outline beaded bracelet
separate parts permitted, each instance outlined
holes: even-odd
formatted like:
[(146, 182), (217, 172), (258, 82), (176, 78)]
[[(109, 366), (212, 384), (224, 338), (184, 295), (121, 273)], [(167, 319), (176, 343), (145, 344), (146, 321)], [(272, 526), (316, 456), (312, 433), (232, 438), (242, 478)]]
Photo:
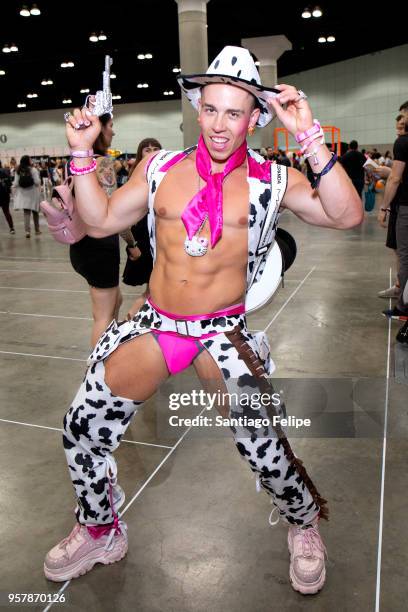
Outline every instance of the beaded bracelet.
[(94, 158), (91, 164), (82, 168), (75, 166), (73, 158), (70, 162), (70, 170), (72, 174), (77, 176), (91, 173), (95, 171), (97, 167), (97, 163), (95, 159)]
[(313, 189), (317, 189), (320, 183), (321, 177), (328, 173), (337, 161), (338, 157), (336, 153), (332, 153), (332, 157), (331, 158), (325, 167), (324, 167), (320, 173), (316, 173), (312, 171), (314, 179), (311, 185)]

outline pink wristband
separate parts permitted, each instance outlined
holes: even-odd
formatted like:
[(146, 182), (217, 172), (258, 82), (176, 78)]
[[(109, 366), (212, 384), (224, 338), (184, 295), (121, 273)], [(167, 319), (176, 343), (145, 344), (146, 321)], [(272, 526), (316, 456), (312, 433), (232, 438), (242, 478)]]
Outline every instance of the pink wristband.
[(76, 158), (84, 158), (91, 157), (95, 154), (94, 153), (93, 149), (91, 149), (87, 151), (80, 151), (70, 150), (70, 153), (71, 157)]
[(307, 130), (303, 132), (297, 132), (295, 135), (295, 139), (297, 143), (301, 143), (303, 141), (319, 132), (321, 130), (321, 126), (319, 122), (315, 119), (312, 127)]
[(320, 139), (322, 145), (324, 142), (325, 138), (323, 130), (320, 131), (313, 136), (308, 138), (300, 143), (302, 144), (301, 149), (302, 155), (314, 141)]
[(76, 176), (83, 175), (90, 173), (95, 171), (97, 167), (97, 163), (95, 159), (94, 159), (91, 164), (82, 168), (76, 167), (73, 160), (70, 161), (70, 170), (72, 174)]

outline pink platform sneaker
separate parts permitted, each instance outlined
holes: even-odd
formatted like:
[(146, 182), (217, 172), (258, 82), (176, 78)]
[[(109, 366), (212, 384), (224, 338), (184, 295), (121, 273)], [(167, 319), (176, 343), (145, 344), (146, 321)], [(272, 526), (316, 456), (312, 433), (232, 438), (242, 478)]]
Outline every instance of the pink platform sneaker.
[(312, 521), (312, 526), (304, 529), (300, 526), (290, 526), (288, 534), (288, 544), (290, 555), (290, 567), (289, 574), (292, 587), (297, 591), (303, 594), (315, 594), (322, 588), (325, 582), (326, 573), (325, 568), (325, 554), (327, 557), (327, 552), (318, 530), (318, 517)]
[(123, 521), (116, 519), (112, 526), (105, 527), (101, 526), (88, 527), (77, 522), (70, 534), (46, 554), (44, 566), (44, 572), (47, 579), (58, 582), (64, 581), (79, 577), (91, 570), (96, 563), (110, 564), (120, 560), (126, 555), (128, 548), (128, 540), (126, 530), (126, 525)]

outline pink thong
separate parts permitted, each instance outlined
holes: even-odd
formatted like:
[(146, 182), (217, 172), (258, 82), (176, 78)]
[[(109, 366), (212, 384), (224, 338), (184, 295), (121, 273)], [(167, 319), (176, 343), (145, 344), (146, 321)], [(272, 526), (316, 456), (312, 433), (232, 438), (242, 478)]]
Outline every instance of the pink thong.
[[(161, 349), (169, 371), (173, 375), (178, 373), (190, 366), (192, 362), (195, 358), (203, 349), (197, 338), (186, 337), (170, 332), (161, 332), (153, 329), (152, 332), (158, 342)], [(207, 337), (209, 337), (216, 334), (208, 334)]]
[[(211, 337), (217, 335), (217, 332), (209, 333), (204, 334), (198, 338), (180, 335), (174, 332), (163, 332), (156, 330), (151, 330), (158, 343), (162, 351), (169, 372), (173, 375), (178, 373), (190, 366), (193, 361), (204, 348), (200, 341)], [(219, 316), (245, 313), (245, 304), (235, 304), (223, 310), (214, 313), (202, 315), (178, 315), (164, 311), (155, 305), (150, 298), (147, 299), (156, 311), (167, 316), (172, 319), (193, 321), (213, 318)]]

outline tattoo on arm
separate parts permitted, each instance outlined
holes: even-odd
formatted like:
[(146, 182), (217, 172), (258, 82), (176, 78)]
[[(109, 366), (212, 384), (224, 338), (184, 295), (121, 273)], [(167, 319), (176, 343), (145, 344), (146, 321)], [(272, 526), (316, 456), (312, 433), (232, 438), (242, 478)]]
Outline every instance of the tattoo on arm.
[(132, 233), (130, 228), (127, 228), (127, 229), (120, 233), (121, 238), (126, 242), (129, 247), (133, 246), (133, 245), (135, 241)]
[(98, 180), (101, 186), (111, 188), (116, 185), (116, 175), (113, 164), (113, 160), (109, 158), (99, 158), (96, 171)]

